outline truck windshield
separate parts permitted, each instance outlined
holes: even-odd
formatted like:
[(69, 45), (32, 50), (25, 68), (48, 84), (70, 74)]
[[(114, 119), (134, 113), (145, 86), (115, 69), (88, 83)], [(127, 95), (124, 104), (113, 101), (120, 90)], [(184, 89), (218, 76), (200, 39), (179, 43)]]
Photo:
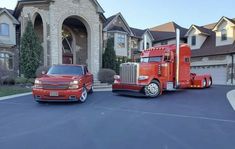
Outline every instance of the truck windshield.
[(141, 58), (141, 62), (143, 63), (154, 62), (161, 62), (162, 58), (163, 57), (159, 56), (157, 57), (145, 57)]
[(47, 74), (50, 75), (83, 75), (83, 70), (81, 66), (68, 66), (64, 65), (66, 66), (52, 66), (49, 70)]

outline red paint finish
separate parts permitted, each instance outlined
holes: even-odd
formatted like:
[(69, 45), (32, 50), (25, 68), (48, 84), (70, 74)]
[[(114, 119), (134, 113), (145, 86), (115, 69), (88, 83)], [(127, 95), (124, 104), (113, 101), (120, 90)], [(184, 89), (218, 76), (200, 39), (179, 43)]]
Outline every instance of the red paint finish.
[[(144, 61), (138, 64), (139, 67), (138, 76), (147, 76), (148, 78), (144, 80), (138, 80), (135, 85), (140, 87), (136, 87), (132, 90), (140, 89), (139, 90), (148, 85), (154, 81), (159, 83), (161, 92), (165, 90), (170, 90), (169, 86), (167, 87), (169, 83), (173, 84), (174, 88), (172, 89), (193, 88), (204, 88), (212, 86), (212, 78), (210, 74), (200, 75), (192, 74), (190, 70), (191, 48), (186, 44), (180, 44), (179, 61), (179, 68), (178, 85), (176, 85), (177, 71), (177, 64), (176, 45), (170, 45), (154, 47), (146, 50), (141, 53), (141, 59), (149, 58), (149, 62)], [(129, 84), (121, 84), (120, 79), (115, 81), (113, 87), (113, 91), (122, 90), (129, 90), (133, 88), (128, 88)], [(159, 61), (150, 61), (150, 59), (153, 59), (154, 57), (158, 57)]]
[(58, 74), (48, 74), (48, 73), (36, 79), (35, 84), (33, 90), (33, 96), (36, 100), (41, 101), (75, 101), (80, 99), (82, 92), (83, 87), (85, 87), (88, 93), (92, 88), (93, 82), (93, 75), (88, 71), (86, 66), (82, 65), (54, 65), (56, 66), (52, 66), (52, 67), (49, 71), (54, 67), (62, 67), (59, 69), (61, 69), (67, 70), (67, 67), (70, 67), (79, 68), (80, 72), (79, 74), (73, 73), (72, 71), (70, 72), (65, 72), (65, 74), (62, 74), (63, 71), (57, 70)]

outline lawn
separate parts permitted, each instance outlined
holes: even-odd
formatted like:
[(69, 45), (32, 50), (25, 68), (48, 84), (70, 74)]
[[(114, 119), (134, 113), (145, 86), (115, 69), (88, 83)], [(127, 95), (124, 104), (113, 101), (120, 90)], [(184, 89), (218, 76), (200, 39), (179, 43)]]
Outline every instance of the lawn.
[(31, 92), (32, 89), (18, 86), (0, 86), (0, 97), (12, 95), (23, 93)]

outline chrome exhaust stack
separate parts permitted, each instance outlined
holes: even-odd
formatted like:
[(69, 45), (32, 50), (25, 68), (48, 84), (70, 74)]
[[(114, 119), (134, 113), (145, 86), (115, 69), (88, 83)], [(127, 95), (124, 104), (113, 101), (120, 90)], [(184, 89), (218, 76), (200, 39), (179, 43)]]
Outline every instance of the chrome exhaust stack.
[(176, 80), (175, 85), (176, 90), (178, 87), (179, 89), (180, 84), (179, 83), (179, 72), (180, 58), (180, 31), (177, 27), (176, 32), (176, 75), (175, 82)]

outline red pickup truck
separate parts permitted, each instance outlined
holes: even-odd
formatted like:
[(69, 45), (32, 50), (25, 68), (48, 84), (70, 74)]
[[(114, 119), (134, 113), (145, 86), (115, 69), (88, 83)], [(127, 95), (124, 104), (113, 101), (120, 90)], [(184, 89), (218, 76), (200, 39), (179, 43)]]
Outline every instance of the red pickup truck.
[(69, 102), (76, 101), (85, 102), (87, 98), (88, 94), (93, 92), (93, 76), (88, 70), (86, 66), (82, 65), (55, 65), (51, 67), (47, 73), (43, 73), (43, 75), (35, 80), (35, 84), (33, 88), (33, 95), (34, 99), (38, 102)]

